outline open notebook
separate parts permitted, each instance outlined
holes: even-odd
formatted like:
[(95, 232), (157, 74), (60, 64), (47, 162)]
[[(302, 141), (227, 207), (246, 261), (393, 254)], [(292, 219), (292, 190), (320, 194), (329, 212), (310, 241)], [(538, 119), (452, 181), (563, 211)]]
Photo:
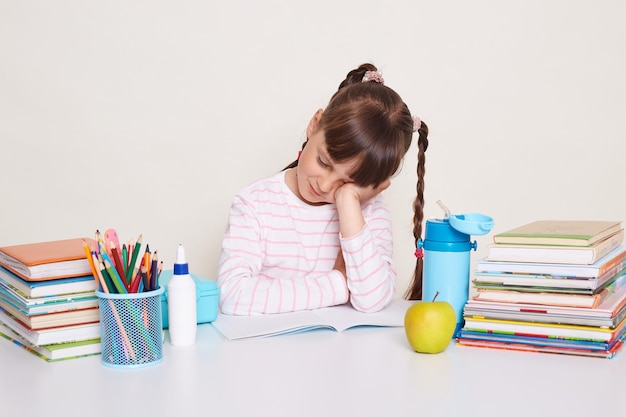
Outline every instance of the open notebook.
[(380, 327), (403, 327), (406, 310), (414, 301), (398, 299), (393, 301), (390, 305), (381, 311), (372, 313), (359, 312), (349, 305), (343, 305), (313, 310), (309, 310), (278, 314), (247, 316), (236, 316), (220, 314), (212, 324), (226, 339), (231, 340), (250, 338), (259, 338), (294, 333), (319, 329), (327, 329), (341, 332), (350, 328), (367, 326)]

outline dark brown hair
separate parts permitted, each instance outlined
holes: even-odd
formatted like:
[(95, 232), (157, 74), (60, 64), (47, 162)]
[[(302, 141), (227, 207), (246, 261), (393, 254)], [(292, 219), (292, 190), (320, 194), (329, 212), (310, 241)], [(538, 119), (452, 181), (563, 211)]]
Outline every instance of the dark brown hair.
[[(422, 229), (424, 214), (424, 187), (425, 165), (425, 152), (428, 147), (428, 127), (422, 120), (421, 125), (418, 129), (418, 154), (417, 173), (416, 196), (413, 205), (414, 216), (413, 219), (413, 235), (415, 240), (416, 248), (418, 239), (422, 236)], [(410, 300), (418, 300), (422, 299), (422, 287), (423, 257), (417, 257), (413, 278), (404, 297)]]
[[(319, 126), (324, 132), (327, 152), (334, 163), (342, 163), (358, 159), (360, 163), (349, 176), (359, 186), (371, 186), (376, 187), (397, 172), (407, 151), (410, 147), (414, 131), (414, 121), (407, 106), (396, 92), (375, 78), (363, 83), (367, 71), (378, 71), (374, 65), (366, 63), (349, 72), (331, 98), (320, 119)], [(414, 213), (414, 224), (413, 233), (416, 242), (421, 237), (423, 217), (424, 196), (425, 152), (428, 146), (428, 127), (422, 121), (418, 131), (417, 195), (413, 205)], [(420, 299), (422, 287), (422, 259), (418, 257), (412, 282), (404, 297), (411, 299)], [(293, 168), (299, 164), (297, 160), (288, 165), (285, 169)], [(302, 147), (306, 146), (306, 140)]]

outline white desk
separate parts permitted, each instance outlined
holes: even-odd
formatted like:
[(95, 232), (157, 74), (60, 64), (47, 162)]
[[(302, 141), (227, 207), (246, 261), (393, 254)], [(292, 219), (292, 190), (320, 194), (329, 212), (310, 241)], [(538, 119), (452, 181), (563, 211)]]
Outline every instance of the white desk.
[(101, 365), (99, 356), (52, 363), (48, 363), (4, 339), (0, 339), (0, 416), (133, 416), (142, 417), (198, 415), (203, 416), (464, 416), (615, 416), (623, 414), (622, 395), (626, 387), (626, 351), (611, 360), (557, 355), (491, 350), (450, 345), (445, 352), (437, 355), (417, 354), (410, 349), (401, 328), (352, 329), (342, 334), (324, 330), (257, 340), (225, 341), (210, 324), (199, 325), (197, 345), (189, 347), (172, 347), (166, 337), (163, 362), (150, 367), (134, 369), (115, 369)]

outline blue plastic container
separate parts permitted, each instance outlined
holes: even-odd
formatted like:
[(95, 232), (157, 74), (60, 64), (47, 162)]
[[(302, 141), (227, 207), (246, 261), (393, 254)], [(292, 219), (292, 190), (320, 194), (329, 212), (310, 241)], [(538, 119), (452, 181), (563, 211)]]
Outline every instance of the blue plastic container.
[(463, 309), (468, 299), (469, 293), (470, 251), (477, 248), (476, 241), (471, 242), (470, 232), (479, 235), (488, 233), (494, 225), (490, 217), (474, 213), (467, 215), (456, 215), (449, 218), (427, 220), (425, 230), (425, 239), (417, 242), (418, 249), (423, 249), (424, 256), (423, 265), (422, 300), (431, 302), (437, 293), (437, 301), (448, 301), (454, 309), (457, 317), (457, 323), (455, 335), (463, 325)]
[[(212, 322), (217, 318), (219, 307), (219, 289), (214, 281), (207, 278), (191, 273), (190, 274), (196, 285), (196, 304), (197, 324), (208, 323)], [(167, 294), (167, 286), (173, 275), (173, 270), (163, 270), (159, 278), (159, 284), (166, 289), (161, 296), (162, 310), (162, 324), (164, 329), (169, 327), (169, 320)]]

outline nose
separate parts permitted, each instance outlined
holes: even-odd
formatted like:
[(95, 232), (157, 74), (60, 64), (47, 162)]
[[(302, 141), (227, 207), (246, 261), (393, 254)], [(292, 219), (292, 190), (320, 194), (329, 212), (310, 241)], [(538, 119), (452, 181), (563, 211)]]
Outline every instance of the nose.
[(321, 193), (328, 194), (333, 192), (344, 183), (337, 176), (330, 174), (318, 177), (318, 186)]

